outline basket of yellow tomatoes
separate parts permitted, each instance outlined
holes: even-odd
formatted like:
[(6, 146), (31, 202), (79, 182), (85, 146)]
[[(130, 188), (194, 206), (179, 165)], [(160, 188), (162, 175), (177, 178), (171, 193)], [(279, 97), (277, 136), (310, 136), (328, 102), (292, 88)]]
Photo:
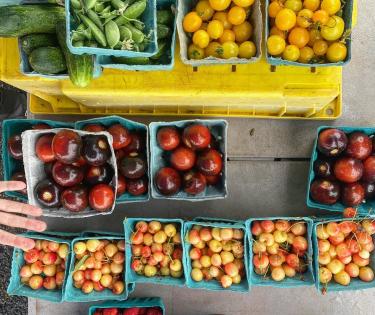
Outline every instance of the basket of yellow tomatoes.
[(182, 61), (186, 64), (197, 66), (209, 64), (239, 64), (252, 63), (258, 61), (261, 55), (262, 25), (262, 17), (259, 0), (185, 0), (179, 2), (178, 9), (177, 24), (180, 43), (180, 52)]
[(353, 0), (266, 0), (266, 10), (267, 14), (266, 23), (266, 27), (267, 49), (266, 54), (268, 62), (273, 65), (290, 65), (316, 67), (327, 66), (342, 66), (350, 61), (351, 57), (351, 37), (353, 6)]

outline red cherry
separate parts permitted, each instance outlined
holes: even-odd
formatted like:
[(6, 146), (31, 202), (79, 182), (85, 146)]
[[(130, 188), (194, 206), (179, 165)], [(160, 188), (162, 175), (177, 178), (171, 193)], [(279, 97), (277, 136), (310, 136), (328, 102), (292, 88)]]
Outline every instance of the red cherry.
[(365, 191), (362, 185), (358, 183), (350, 183), (352, 184), (347, 184), (343, 186), (342, 193), (342, 201), (345, 206), (349, 207), (353, 207), (357, 206), (361, 204), (365, 197)]
[(178, 148), (172, 152), (170, 160), (172, 166), (176, 169), (181, 171), (185, 171), (190, 169), (194, 166), (196, 159), (196, 155), (194, 151), (188, 148), (184, 147), (180, 147)]
[(112, 135), (113, 139), (113, 148), (116, 150), (123, 148), (124, 148), (129, 145), (132, 139), (129, 130), (121, 125), (122, 124), (115, 124), (108, 128), (108, 132)]
[(56, 183), (64, 187), (68, 187), (73, 186), (78, 184), (82, 181), (84, 177), (84, 173), (83, 168), (77, 167), (70, 165), (64, 164), (60, 162), (57, 162), (53, 165), (52, 170), (52, 176)]
[(346, 135), (343, 131), (336, 129), (325, 129), (319, 134), (317, 147), (319, 151), (327, 156), (331, 156), (331, 157), (340, 155), (346, 148), (348, 140)]
[(176, 128), (174, 127), (163, 127), (158, 130), (157, 135), (157, 140), (159, 145), (163, 150), (168, 151), (173, 150), (179, 146), (180, 142), (180, 136)]
[(10, 154), (13, 158), (18, 160), (22, 160), (23, 156), (22, 149), (22, 140), (21, 135), (16, 134), (16, 135), (11, 136), (8, 140), (8, 150)]
[(100, 124), (88, 124), (87, 126), (86, 124), (82, 130), (84, 131), (91, 132), (99, 132), (106, 131), (106, 130), (105, 126), (104, 126)]
[(110, 210), (112, 208), (114, 201), (114, 197), (115, 195), (113, 190), (111, 186), (104, 184), (98, 184), (92, 188), (89, 194), (89, 203), (91, 207), (97, 211), (101, 212)]
[(40, 136), (35, 145), (35, 150), (36, 154), (41, 161), (46, 163), (51, 162), (55, 160), (55, 156), (52, 149), (52, 143), (54, 136), (54, 134), (46, 134), (44, 135)]
[(118, 179), (117, 193), (117, 197), (118, 197), (125, 193), (126, 191), (126, 182), (125, 177), (119, 174)]
[(212, 149), (209, 149), (205, 151), (198, 157), (197, 161), (197, 165), (198, 169), (202, 172), (202, 174), (207, 176), (217, 175), (221, 172), (222, 168), (222, 157), (220, 153), (216, 150)]
[(179, 174), (175, 169), (167, 167), (165, 167), (160, 169), (157, 173), (155, 177), (155, 184), (159, 192), (164, 195), (171, 195), (175, 194), (180, 190), (181, 184), (181, 179)]
[(61, 195), (61, 201), (64, 208), (72, 212), (79, 212), (84, 210), (88, 205), (88, 201), (87, 190), (84, 186), (80, 185), (72, 187), (71, 187), (64, 190)]
[(363, 165), (361, 161), (353, 158), (347, 157), (343, 157), (336, 161), (335, 165), (334, 166), (334, 173), (337, 179), (343, 182), (348, 183), (353, 183), (357, 181), (362, 177), (363, 173)]
[(346, 151), (346, 154), (351, 157), (361, 160), (363, 160), (370, 156), (370, 155), (372, 151), (372, 140), (365, 134), (361, 132), (355, 132), (349, 135), (348, 143)]
[(197, 125), (192, 125), (185, 128), (183, 132), (182, 140), (186, 146), (194, 150), (198, 150), (207, 148), (210, 144), (211, 140), (211, 134), (209, 129), (205, 126), (200, 124), (195, 124)]
[(52, 143), (52, 149), (54, 153), (56, 159), (62, 163), (71, 164), (78, 161), (80, 157), (82, 143), (81, 138), (77, 133), (71, 130), (60, 130), (54, 137)]
[(33, 130), (42, 130), (51, 129), (51, 128), (48, 124), (42, 123), (34, 125), (32, 127)]
[(192, 171), (190, 171), (183, 176), (183, 181), (184, 191), (189, 194), (194, 195), (198, 194), (204, 191), (206, 187), (206, 180), (205, 176), (198, 172)]
[(363, 180), (364, 180), (370, 183), (374, 183), (375, 181), (375, 156), (369, 156), (364, 162), (364, 169)]
[(127, 190), (131, 195), (136, 196), (142, 195), (146, 193), (148, 189), (148, 182), (147, 177), (141, 177), (143, 178), (133, 179), (128, 179), (126, 183), (127, 185)]

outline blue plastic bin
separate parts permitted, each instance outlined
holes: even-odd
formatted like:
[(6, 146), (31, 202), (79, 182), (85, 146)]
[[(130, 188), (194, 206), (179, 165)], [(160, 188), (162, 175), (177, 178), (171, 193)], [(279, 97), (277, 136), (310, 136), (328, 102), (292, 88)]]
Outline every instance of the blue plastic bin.
[[(347, 52), (347, 56), (345, 60), (340, 62), (332, 63), (306, 63), (308, 64), (298, 62), (294, 62), (282, 59), (281, 57), (275, 57), (268, 54), (267, 44), (266, 47), (266, 58), (268, 63), (275, 66), (286, 65), (298, 66), (305, 67), (322, 67), (343, 66), (350, 62), (351, 58), (351, 51), (352, 39), (350, 34), (346, 42)], [(352, 30), (353, 6), (353, 0), (346, 0), (344, 3), (343, 12), (342, 16), (345, 22), (345, 27), (344, 34), (348, 30)], [(269, 3), (272, 1), (266, 0), (266, 16), (265, 37), (267, 41), (270, 31), (270, 24), (268, 12)]]
[[(136, 274), (131, 267), (132, 260), (131, 243), (131, 236), (133, 231), (135, 231), (135, 226), (137, 222), (142, 221), (149, 222), (154, 221), (158, 221), (162, 223), (174, 223), (180, 226), (180, 229), (176, 230), (181, 233), (181, 240), (184, 226), (183, 220), (179, 219), (173, 219), (151, 218), (125, 218), (124, 222), (125, 240), (126, 247), (125, 251), (126, 253), (125, 257), (126, 261), (126, 282), (145, 283), (153, 283), (165, 285), (185, 286), (185, 274), (180, 278), (174, 278), (169, 276), (151, 277), (150, 278)], [(181, 247), (183, 252), (182, 263), (184, 266), (185, 259), (184, 255), (186, 254), (184, 247), (184, 243), (182, 239)]]
[(162, 309), (163, 315), (166, 314), (165, 307), (163, 302), (161, 298), (155, 297), (150, 297), (146, 298), (132, 298), (126, 301), (117, 302), (111, 301), (109, 301), (99, 305), (94, 305), (90, 306), (88, 315), (93, 315), (96, 310), (100, 309), (113, 308), (117, 308), (126, 309), (136, 307), (142, 308), (147, 307), (158, 307)]
[(70, 0), (65, 0), (66, 18), (67, 42), (68, 47), (71, 52), (78, 55), (85, 54), (108, 56), (131, 57), (149, 57), (157, 53), (158, 47), (157, 43), (156, 24), (156, 0), (147, 0), (147, 6), (145, 11), (142, 16), (141, 20), (145, 23), (145, 30), (146, 34), (151, 33), (151, 37), (150, 42), (146, 50), (142, 52), (138, 52), (126, 50), (118, 50), (107, 48), (81, 47), (76, 47), (72, 45), (71, 38), (71, 31), (75, 30), (77, 26), (73, 20), (72, 15), (70, 11)]
[[(152, 122), (149, 126), (150, 131), (151, 167), (151, 194), (154, 199), (166, 199), (177, 200), (198, 201), (220, 199), (226, 198), (228, 194), (227, 187), (227, 136), (228, 124), (226, 120), (220, 120), (216, 119), (208, 120), (203, 120), (197, 119), (195, 120), (186, 120), (170, 122)], [(182, 190), (176, 194), (171, 196), (166, 196), (159, 193), (154, 182), (156, 174), (159, 169), (168, 165), (167, 161), (165, 158), (165, 151), (159, 147), (157, 140), (157, 133), (159, 128), (169, 126), (176, 127), (181, 129), (193, 124), (202, 124), (208, 127), (213, 135), (219, 142), (220, 150), (223, 156), (223, 166), (221, 180), (219, 184), (214, 186), (207, 186), (204, 192), (196, 195), (189, 195)]]
[[(308, 207), (322, 209), (330, 211), (341, 212), (347, 207), (343, 205), (340, 201), (332, 205), (327, 205), (315, 202), (310, 195), (310, 188), (311, 184), (315, 178), (315, 175), (313, 167), (314, 163), (318, 158), (319, 152), (317, 146), (318, 139), (320, 132), (326, 129), (330, 129), (335, 128), (343, 131), (347, 134), (351, 133), (355, 131), (359, 131), (364, 133), (368, 135), (375, 135), (375, 128), (367, 127), (358, 127), (336, 126), (320, 126), (317, 130), (316, 138), (315, 139), (312, 153), (310, 163), (308, 183), (306, 199)], [(359, 214), (365, 215), (369, 213), (375, 208), (375, 200), (370, 200), (365, 203), (363, 203), (356, 207)]]
[[(184, 243), (184, 255), (185, 257), (184, 270), (186, 278), (186, 283), (187, 287), (195, 289), (202, 289), (214, 291), (232, 291), (246, 293), (244, 292), (249, 292), (251, 285), (250, 281), (248, 281), (249, 277), (249, 271), (247, 262), (248, 260), (248, 252), (246, 236), (246, 230), (245, 223), (241, 221), (238, 221), (215, 219), (199, 217), (197, 220), (189, 221), (185, 222), (184, 227), (183, 235), (182, 239)], [(192, 247), (187, 241), (188, 234), (194, 225), (197, 225), (207, 227), (228, 228), (239, 229), (244, 232), (243, 246), (244, 244), (244, 256), (243, 260), (245, 268), (246, 274), (246, 278), (242, 279), (241, 284), (233, 284), (230, 288), (224, 289), (218, 281), (214, 280), (208, 281), (195, 282), (191, 277), (192, 266), (191, 265), (191, 260), (189, 256), (190, 251)]]
[(145, 194), (138, 196), (133, 196), (127, 192), (122, 195), (116, 199), (116, 203), (141, 202), (148, 201), (150, 198), (150, 175), (149, 150), (148, 129), (146, 125), (130, 120), (117, 116), (108, 116), (86, 120), (75, 122), (75, 129), (82, 130), (86, 125), (93, 124), (101, 124), (108, 128), (109, 127), (115, 124), (120, 124), (126, 128), (131, 131), (136, 131), (140, 132), (145, 135), (146, 154), (148, 171), (147, 170), (148, 180), (148, 190)]
[[(23, 164), (22, 160), (16, 160), (10, 156), (7, 146), (8, 138), (16, 134), (20, 134), (26, 130), (32, 129), (32, 126), (37, 124), (44, 123), (49, 125), (53, 128), (71, 128), (73, 124), (55, 121), (48, 120), (28, 119), (9, 119), (3, 121), (2, 126), (2, 156), (4, 175), (4, 180), (7, 181), (11, 179), (13, 173), (24, 170)], [(10, 197), (16, 197), (24, 201), (27, 201), (27, 196), (15, 191), (5, 192), (6, 195)]]
[[(52, 302), (62, 302), (66, 283), (70, 260), (70, 253), (66, 260), (66, 269), (64, 283), (62, 289), (51, 290), (47, 290), (42, 287), (42, 288), (38, 290), (34, 290), (27, 286), (21, 283), (21, 279), (19, 273), (21, 268), (25, 263), (23, 256), (23, 250), (15, 248), (13, 252), (12, 264), (11, 269), (11, 275), (9, 285), (6, 292), (10, 295), (24, 296), (34, 298), (45, 300)], [(63, 243), (68, 245), (71, 250), (71, 242), (67, 240), (60, 238), (49, 236), (48, 234), (36, 233), (26, 233), (20, 235), (22, 236), (34, 239), (38, 239), (52, 241), (59, 243)], [(59, 236), (64, 237), (65, 233), (59, 233)]]
[[(312, 235), (313, 225), (313, 220), (308, 217), (267, 217), (263, 218), (248, 219), (246, 222), (246, 227), (248, 239), (249, 249), (249, 259), (248, 261), (250, 277), (249, 281), (255, 286), (268, 286), (284, 288), (291, 288), (305, 286), (310, 286), (314, 285), (313, 257)], [(283, 281), (278, 282), (271, 279), (256, 274), (254, 270), (253, 263), (253, 253), (252, 249), (253, 243), (253, 239), (251, 231), (251, 226), (253, 222), (258, 221), (262, 221), (264, 220), (271, 220), (273, 221), (278, 220), (299, 221), (303, 221), (307, 226), (307, 235), (308, 245), (307, 256), (308, 268), (307, 272), (300, 276), (295, 276), (294, 278), (290, 278), (286, 277)]]

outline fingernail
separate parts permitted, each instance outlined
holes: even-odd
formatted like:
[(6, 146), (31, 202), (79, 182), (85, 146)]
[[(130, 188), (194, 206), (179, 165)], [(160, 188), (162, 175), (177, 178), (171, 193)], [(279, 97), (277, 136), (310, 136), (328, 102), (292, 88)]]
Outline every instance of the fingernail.
[(35, 247), (35, 243), (34, 240), (30, 239), (25, 239), (23, 245), (23, 247), (22, 245), (24, 251), (28, 251)]
[(47, 224), (45, 222), (41, 221), (40, 220), (37, 224), (37, 227), (38, 231), (42, 231), (46, 230), (47, 226)]

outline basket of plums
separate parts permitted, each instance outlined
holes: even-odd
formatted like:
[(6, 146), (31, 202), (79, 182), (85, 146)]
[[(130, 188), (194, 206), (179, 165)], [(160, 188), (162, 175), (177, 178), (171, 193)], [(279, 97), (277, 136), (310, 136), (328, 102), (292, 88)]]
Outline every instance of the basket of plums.
[(187, 121), (150, 123), (151, 162), (152, 192), (153, 199), (178, 199), (196, 201), (224, 198), (227, 196), (226, 175), (226, 156), (227, 122), (224, 120), (189, 120)]
[(118, 182), (116, 203), (134, 202), (141, 201), (147, 201), (149, 197), (148, 157), (148, 130), (146, 125), (129, 120), (116, 116), (109, 116), (77, 122), (75, 126), (78, 129), (89, 132), (101, 132), (106, 131), (112, 135), (113, 139), (113, 147), (117, 161), (118, 173)]
[(25, 172), (28, 188), (28, 197), (30, 204), (41, 207), (45, 216), (65, 217), (69, 218), (93, 216), (99, 214), (108, 214), (112, 212), (115, 205), (117, 182), (117, 173), (115, 156), (111, 146), (112, 138), (107, 132), (90, 133), (68, 129), (52, 129), (36, 131), (25, 131), (22, 136)]
[(362, 128), (340, 127), (334, 128), (322, 127), (318, 129), (318, 136), (311, 160), (309, 183), (309, 191), (307, 197), (307, 204), (312, 207), (335, 211), (342, 211), (347, 207), (352, 207), (357, 208), (360, 213), (367, 214), (375, 205), (375, 141), (374, 139), (375, 129), (369, 128)]

